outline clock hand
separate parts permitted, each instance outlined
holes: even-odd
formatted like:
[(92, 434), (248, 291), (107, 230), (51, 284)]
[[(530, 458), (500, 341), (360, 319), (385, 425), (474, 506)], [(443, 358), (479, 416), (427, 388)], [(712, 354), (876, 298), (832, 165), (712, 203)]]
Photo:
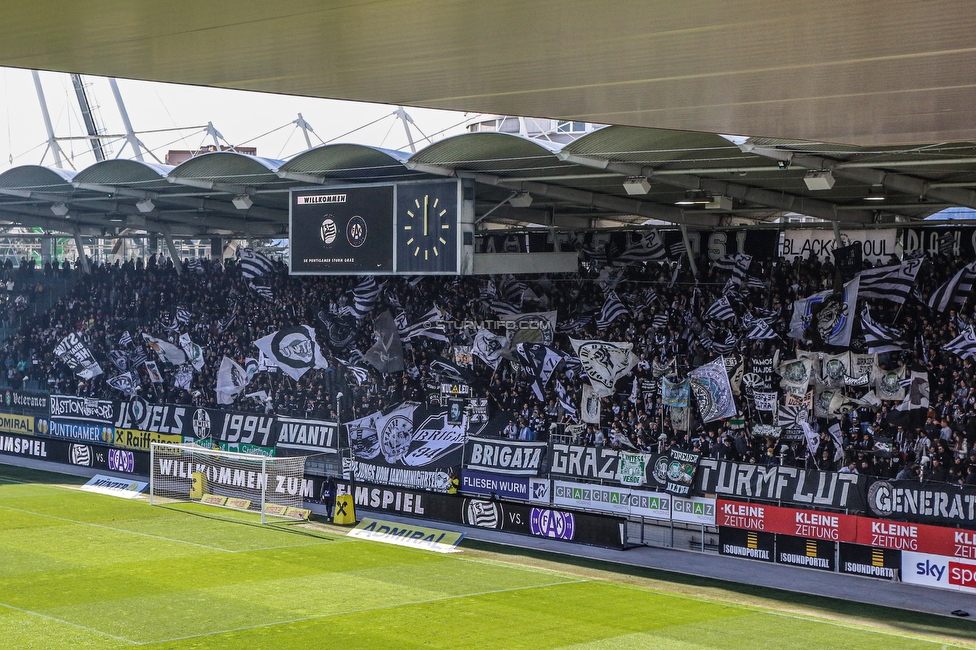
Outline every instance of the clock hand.
[(425, 194), (424, 207), (424, 237), (428, 236), (428, 207), (429, 197)]

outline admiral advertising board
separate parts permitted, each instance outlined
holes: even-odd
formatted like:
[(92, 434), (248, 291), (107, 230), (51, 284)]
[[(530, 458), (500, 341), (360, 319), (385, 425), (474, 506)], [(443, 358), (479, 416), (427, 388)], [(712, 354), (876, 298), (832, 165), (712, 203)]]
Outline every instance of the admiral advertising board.
[(30, 416), (6, 413), (0, 413), (0, 432), (17, 433), (27, 435), (31, 435), (35, 433), (35, 426), (34, 417)]
[(719, 526), (719, 554), (769, 562), (774, 562), (775, 546), (775, 535), (771, 533), (723, 527)]
[(518, 476), (538, 476), (541, 472), (548, 444), (544, 442), (525, 442), (469, 437), (464, 448), (464, 463), (466, 468), (488, 472)]
[(776, 563), (835, 572), (835, 558), (836, 546), (835, 542), (826, 540), (785, 535), (776, 535), (776, 554), (775, 559)]
[(357, 484), (352, 488), (347, 484), (340, 484), (344, 489), (352, 491), (357, 509), (394, 513), (488, 529), (498, 530), (593, 545), (617, 548), (623, 548), (625, 518), (577, 512), (492, 499), (439, 494), (394, 487)]
[(901, 567), (901, 551), (841, 542), (839, 548), (839, 572), (844, 573), (886, 579), (895, 579)]
[(671, 494), (637, 490), (615, 486), (577, 483), (555, 480), (552, 484), (552, 505), (592, 511), (598, 511), (627, 516), (636, 516), (667, 520), (671, 520)]

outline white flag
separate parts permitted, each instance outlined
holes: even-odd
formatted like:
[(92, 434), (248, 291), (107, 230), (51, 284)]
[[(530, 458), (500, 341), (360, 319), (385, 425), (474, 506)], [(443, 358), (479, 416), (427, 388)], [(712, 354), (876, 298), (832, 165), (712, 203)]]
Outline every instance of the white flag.
[(201, 347), (191, 341), (188, 333), (183, 333), (179, 340), (181, 348), (186, 355), (189, 362), (197, 372), (202, 370), (204, 363), (203, 352)]
[(225, 405), (233, 403), (236, 396), (243, 391), (247, 384), (247, 378), (246, 371), (238, 364), (233, 360), (225, 356), (222, 359), (217, 375), (216, 391), (218, 404)]
[(158, 356), (161, 361), (178, 366), (186, 363), (187, 358), (185, 353), (178, 347), (164, 340), (153, 337), (147, 334), (143, 334), (143, 337), (149, 346)]

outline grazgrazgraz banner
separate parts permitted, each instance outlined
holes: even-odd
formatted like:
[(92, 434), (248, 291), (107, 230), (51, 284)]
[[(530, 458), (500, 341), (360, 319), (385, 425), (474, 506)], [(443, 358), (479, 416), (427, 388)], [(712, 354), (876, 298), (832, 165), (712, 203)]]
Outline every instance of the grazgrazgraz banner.
[[(350, 445), (354, 455), (344, 472), (353, 474), (357, 481), (414, 488), (444, 492), (449, 488), (450, 472), (459, 473), (468, 424), (468, 416), (464, 415), (460, 424), (449, 424), (447, 407), (427, 406), (412, 402), (404, 402), (387, 413), (377, 412), (345, 424)], [(470, 432), (476, 436), (480, 429)]]
[(528, 442), (469, 437), (464, 448), (464, 462), (465, 468), (515, 476), (538, 476), (542, 468), (548, 445), (544, 442)]
[(626, 488), (616, 486), (553, 481), (552, 492), (552, 505), (604, 512), (627, 516), (636, 516), (667, 520), (671, 520), (671, 496), (667, 494)]

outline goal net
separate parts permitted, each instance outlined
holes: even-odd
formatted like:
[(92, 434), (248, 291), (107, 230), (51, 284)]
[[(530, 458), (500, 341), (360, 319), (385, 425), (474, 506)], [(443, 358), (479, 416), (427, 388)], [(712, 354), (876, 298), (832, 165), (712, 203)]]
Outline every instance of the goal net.
[(305, 457), (274, 457), (209, 449), (193, 444), (151, 443), (150, 501), (153, 505), (178, 502), (195, 502), (260, 513), (262, 524), (270, 518), (301, 519), (308, 517), (308, 511), (303, 509), (302, 489), (304, 477)]

